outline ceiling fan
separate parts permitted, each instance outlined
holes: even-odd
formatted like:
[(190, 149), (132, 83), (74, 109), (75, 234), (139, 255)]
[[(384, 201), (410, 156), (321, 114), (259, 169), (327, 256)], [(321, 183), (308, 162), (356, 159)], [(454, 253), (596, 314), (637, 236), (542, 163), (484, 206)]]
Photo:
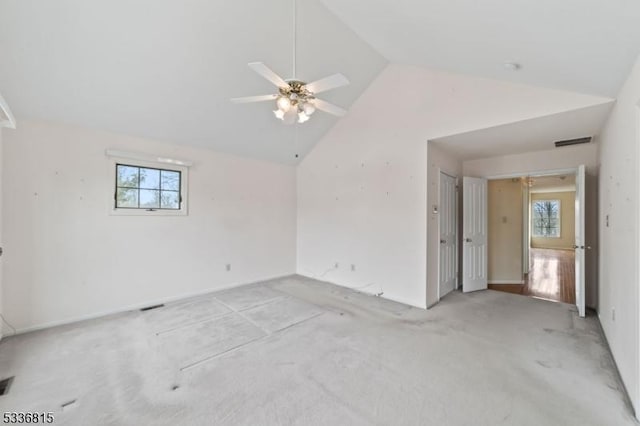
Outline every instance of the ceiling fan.
[[(286, 124), (301, 123), (308, 121), (310, 117), (317, 109), (338, 116), (344, 116), (347, 111), (337, 106), (316, 97), (317, 94), (350, 84), (348, 80), (344, 75), (338, 73), (313, 82), (307, 83), (296, 78), (284, 79), (278, 75), (264, 64), (260, 62), (253, 62), (248, 64), (250, 68), (275, 85), (278, 89), (278, 93), (266, 95), (232, 98), (231, 101), (235, 103), (249, 103), (267, 101), (276, 101), (276, 108), (273, 112), (275, 116)], [(293, 0), (293, 76), (296, 76), (296, 0)]]

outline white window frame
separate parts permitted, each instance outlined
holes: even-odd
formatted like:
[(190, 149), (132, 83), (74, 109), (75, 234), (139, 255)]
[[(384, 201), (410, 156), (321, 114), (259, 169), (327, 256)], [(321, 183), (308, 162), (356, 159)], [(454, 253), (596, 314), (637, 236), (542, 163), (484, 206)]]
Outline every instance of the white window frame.
[[(188, 216), (188, 173), (191, 163), (187, 161), (151, 156), (143, 154), (125, 152), (121, 151), (107, 150), (107, 155), (109, 158), (109, 190), (108, 194), (109, 210), (109, 215), (122, 216)], [(179, 209), (154, 209), (132, 208), (117, 208), (115, 200), (116, 188), (116, 169), (118, 164), (123, 165), (128, 165), (136, 167), (161, 169), (171, 171), (176, 171), (181, 173), (181, 181), (180, 190), (181, 200)]]
[[(532, 224), (531, 226), (532, 230), (531, 234), (532, 238), (537, 238), (558, 239), (562, 238), (562, 226), (561, 228), (562, 220), (562, 203), (560, 199), (536, 199), (532, 200), (531, 207), (531, 220)], [(535, 219), (534, 210), (534, 206), (536, 202), (556, 202), (558, 205), (558, 236), (543, 236), (535, 235), (535, 227), (533, 223)]]

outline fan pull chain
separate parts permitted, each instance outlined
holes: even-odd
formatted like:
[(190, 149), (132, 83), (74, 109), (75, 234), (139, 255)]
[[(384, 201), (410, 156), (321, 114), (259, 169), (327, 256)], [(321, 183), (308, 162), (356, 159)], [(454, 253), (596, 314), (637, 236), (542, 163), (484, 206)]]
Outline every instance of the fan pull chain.
[(295, 126), (295, 132), (294, 147), (295, 157), (296, 159), (299, 158), (298, 149), (299, 129), (299, 125), (296, 121)]

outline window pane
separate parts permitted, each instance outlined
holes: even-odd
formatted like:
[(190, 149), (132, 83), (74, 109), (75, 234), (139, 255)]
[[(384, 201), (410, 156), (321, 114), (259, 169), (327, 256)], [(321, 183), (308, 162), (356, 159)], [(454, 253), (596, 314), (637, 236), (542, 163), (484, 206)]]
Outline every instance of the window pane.
[(126, 187), (133, 188), (138, 187), (138, 167), (134, 167), (122, 165), (117, 165), (117, 187)]
[(164, 190), (180, 191), (180, 172), (162, 170), (161, 177), (161, 183), (162, 181), (161, 188)]
[(159, 208), (160, 191), (156, 190), (150, 190), (140, 189), (140, 208)]
[(144, 168), (140, 168), (140, 188), (151, 189), (159, 189), (160, 179), (160, 170)]
[(179, 192), (175, 191), (162, 191), (161, 198), (161, 208), (166, 209), (179, 209), (180, 207), (179, 196)]
[(117, 188), (116, 207), (125, 208), (138, 208), (138, 189)]
[(154, 209), (181, 210), (181, 179), (182, 175), (180, 171), (170, 170), (148, 167), (141, 167), (134, 165), (116, 164), (116, 196), (115, 207), (133, 209)]
[(533, 235), (535, 237), (560, 237), (560, 200), (541, 200), (539, 201), (535, 201), (532, 205), (532, 213)]

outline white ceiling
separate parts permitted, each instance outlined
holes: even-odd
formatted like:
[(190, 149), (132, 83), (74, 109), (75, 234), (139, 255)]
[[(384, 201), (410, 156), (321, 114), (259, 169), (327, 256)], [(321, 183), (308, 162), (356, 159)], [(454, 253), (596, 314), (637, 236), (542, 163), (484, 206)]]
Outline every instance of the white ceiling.
[(462, 160), (469, 160), (553, 149), (555, 141), (598, 135), (612, 107), (613, 101), (597, 105), (520, 121), (512, 123), (435, 139), (431, 141), (442, 149)]
[[(299, 128), (297, 147), (295, 130), (272, 118), (270, 103), (233, 105), (229, 98), (272, 93), (274, 87), (247, 68), (247, 62), (262, 61), (286, 78), (290, 76), (292, 57), (292, 0), (188, 0), (87, 1), (83, 0), (0, 0), (0, 89), (18, 119), (41, 118), (142, 137), (211, 148), (220, 151), (292, 164), (296, 153), (302, 158), (338, 120), (321, 112)], [(587, 7), (584, 0), (424, 0), (299, 0), (298, 77), (308, 82), (341, 71), (353, 84), (322, 95), (326, 100), (348, 108), (369, 86), (389, 60), (534, 85), (608, 96), (615, 95), (640, 50), (640, 2), (627, 0), (590, 0)], [(547, 128), (529, 121), (498, 129), (504, 134), (478, 133), (460, 145), (468, 135), (460, 135), (445, 141), (465, 159), (547, 148), (553, 138), (597, 133), (609, 109), (604, 105), (542, 119)], [(501, 64), (507, 59), (523, 63), (522, 71), (508, 73)], [(400, 81), (381, 97), (383, 103), (401, 87), (413, 87), (410, 81)], [(487, 138), (484, 144), (473, 143), (478, 138)]]
[[(0, 0), (0, 90), (18, 119), (37, 118), (59, 121), (131, 135), (212, 148), (217, 150), (293, 164), (296, 151), (303, 157), (337, 119), (319, 112), (299, 129), (299, 145), (295, 147), (295, 130), (274, 119), (271, 104), (234, 105), (228, 100), (232, 97), (274, 93), (274, 87), (247, 67), (247, 62), (262, 61), (286, 78), (292, 77), (292, 0), (253, 0), (231, 1), (120, 0), (98, 1), (74, 0)], [(358, 37), (317, 0), (299, 1), (298, 77), (309, 82), (340, 71), (350, 79), (352, 85), (322, 94), (324, 99), (348, 108), (385, 66), (387, 61)]]
[[(629, 0), (377, 0), (322, 0), (330, 9), (391, 62), (420, 65), (462, 73), (605, 96), (614, 97), (623, 83), (640, 51), (640, 2)], [(517, 72), (506, 71), (503, 66), (505, 61), (521, 62), (523, 68)]]

